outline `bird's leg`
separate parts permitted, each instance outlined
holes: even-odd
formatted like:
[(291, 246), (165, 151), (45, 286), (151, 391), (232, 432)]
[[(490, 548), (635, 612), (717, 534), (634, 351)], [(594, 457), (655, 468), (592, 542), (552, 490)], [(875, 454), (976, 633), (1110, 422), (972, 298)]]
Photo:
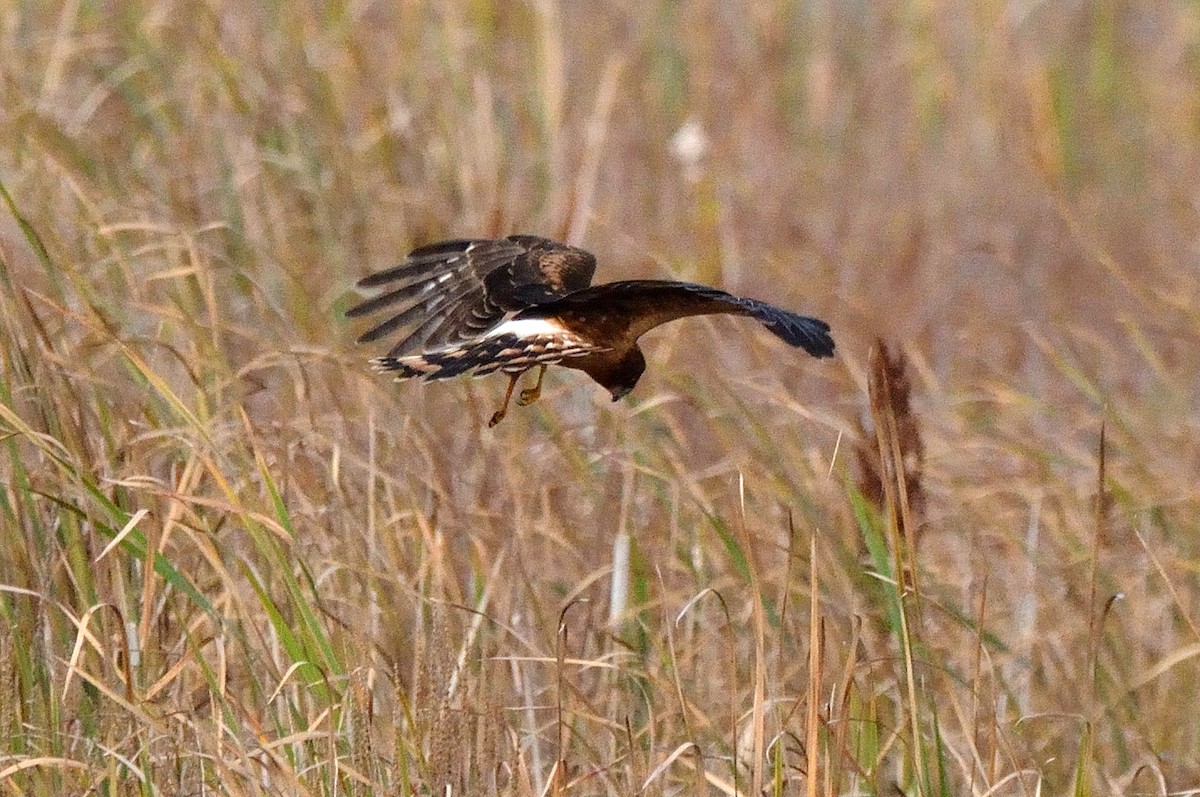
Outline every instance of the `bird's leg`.
[(526, 406), (538, 400), (540, 396), (543, 380), (547, 367), (544, 363), (540, 368), (536, 383), (532, 388), (522, 390), (520, 394), (517, 402), (519, 406)]
[(518, 380), (523, 372), (519, 372), (510, 375), (510, 379), (501, 408), (494, 413), (488, 424), (489, 427), (493, 427), (499, 423), (506, 415), (510, 400)]

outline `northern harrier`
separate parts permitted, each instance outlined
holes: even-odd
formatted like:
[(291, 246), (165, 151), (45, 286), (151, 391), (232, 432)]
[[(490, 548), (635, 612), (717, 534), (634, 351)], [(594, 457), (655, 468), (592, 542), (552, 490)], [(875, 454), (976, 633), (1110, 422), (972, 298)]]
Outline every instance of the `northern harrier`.
[(397, 379), (437, 380), (468, 373), (483, 375), (502, 370), (510, 379), (502, 406), (488, 422), (492, 427), (504, 417), (521, 373), (540, 365), (536, 385), (519, 393), (518, 404), (524, 406), (538, 399), (547, 365), (557, 364), (585, 372), (618, 400), (633, 388), (647, 366), (637, 338), (658, 325), (684, 317), (711, 314), (752, 316), (778, 337), (816, 357), (832, 357), (835, 347), (826, 322), (705, 286), (673, 281), (633, 280), (590, 286), (596, 263), (594, 256), (584, 250), (535, 236), (515, 235), (500, 239), (454, 239), (414, 249), (399, 266), (361, 279), (359, 287), (385, 286), (389, 290), (350, 309), (346, 315), (356, 318), (382, 310), (400, 310), (360, 336), (359, 342), (371, 342), (400, 329), (414, 328), (384, 356), (371, 361), (376, 370), (397, 373)]

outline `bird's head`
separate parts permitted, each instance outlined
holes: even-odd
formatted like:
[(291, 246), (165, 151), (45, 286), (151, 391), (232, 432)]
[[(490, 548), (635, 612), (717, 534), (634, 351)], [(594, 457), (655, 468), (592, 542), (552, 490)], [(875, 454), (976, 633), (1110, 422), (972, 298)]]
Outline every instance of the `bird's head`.
[(646, 362), (639, 348), (635, 346), (611, 370), (607, 371), (599, 381), (602, 386), (609, 390), (614, 402), (619, 400), (625, 396), (635, 387), (646, 367)]
[(615, 388), (610, 388), (611, 397), (614, 402), (618, 401), (630, 393), (635, 385), (632, 384), (616, 386)]

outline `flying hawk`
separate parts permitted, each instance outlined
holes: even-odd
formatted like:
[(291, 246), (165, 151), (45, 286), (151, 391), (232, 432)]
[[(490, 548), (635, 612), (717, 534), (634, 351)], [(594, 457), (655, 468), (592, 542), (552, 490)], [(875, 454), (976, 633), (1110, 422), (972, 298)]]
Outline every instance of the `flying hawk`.
[(546, 367), (555, 364), (584, 371), (618, 400), (633, 388), (647, 366), (637, 338), (658, 325), (684, 317), (711, 314), (752, 316), (782, 340), (819, 358), (833, 356), (834, 346), (827, 323), (752, 299), (738, 297), (710, 287), (676, 281), (636, 280), (590, 285), (597, 262), (590, 252), (537, 236), (515, 235), (500, 239), (453, 239), (414, 249), (399, 266), (359, 280), (359, 288), (385, 287), (387, 291), (350, 309), (346, 315), (357, 318), (383, 310), (394, 313), (359, 337), (359, 343), (372, 342), (403, 328), (412, 330), (384, 356), (371, 361), (376, 370), (397, 373), (397, 379), (437, 380), (468, 373), (483, 375), (502, 370), (510, 379), (502, 405), (488, 423), (492, 427), (504, 418), (520, 374), (538, 365), (540, 369), (535, 386), (521, 391), (517, 403), (523, 406), (538, 400)]

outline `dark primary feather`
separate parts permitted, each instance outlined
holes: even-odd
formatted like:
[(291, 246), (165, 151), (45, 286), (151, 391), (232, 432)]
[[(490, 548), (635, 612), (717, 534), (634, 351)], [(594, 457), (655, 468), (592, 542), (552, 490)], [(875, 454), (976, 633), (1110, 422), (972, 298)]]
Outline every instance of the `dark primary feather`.
[(589, 286), (596, 266), (594, 257), (586, 251), (535, 236), (516, 235), (501, 239), (452, 239), (413, 249), (400, 265), (359, 280), (359, 288), (385, 287), (389, 290), (348, 310), (347, 316), (358, 317), (395, 308), (395, 312), (359, 337), (359, 342), (371, 342), (402, 329), (414, 328), (388, 352), (392, 356), (478, 337), (508, 314), (554, 299)]
[(356, 283), (358, 287), (372, 287), (396, 281), (405, 281), (441, 272), (439, 267), (453, 263), (455, 258), (473, 244), (482, 243), (484, 239), (451, 239), (416, 248), (409, 253), (401, 264), (393, 268), (372, 274), (361, 279)]
[(587, 327), (596, 329), (600, 334), (634, 340), (656, 326), (685, 317), (710, 314), (733, 314), (753, 317), (788, 344), (802, 348), (814, 357), (831, 357), (835, 348), (828, 324), (818, 319), (797, 314), (757, 300), (739, 297), (711, 287), (674, 281), (632, 280), (592, 286), (547, 303), (522, 311), (516, 318), (557, 317), (573, 328)]

